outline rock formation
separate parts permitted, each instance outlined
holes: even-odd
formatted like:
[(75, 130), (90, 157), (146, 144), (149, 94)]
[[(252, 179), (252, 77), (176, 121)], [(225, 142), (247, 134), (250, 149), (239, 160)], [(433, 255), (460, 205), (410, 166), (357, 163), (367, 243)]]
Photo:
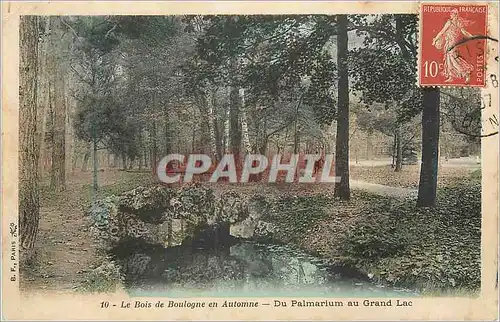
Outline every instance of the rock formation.
[(165, 246), (173, 246), (183, 244), (191, 245), (197, 248), (210, 248), (222, 246), (233, 241), (230, 235), (230, 225), (243, 221), (248, 217), (248, 202), (236, 192), (230, 192), (218, 198), (214, 196), (213, 190), (200, 184), (195, 183), (183, 186), (179, 189), (174, 189), (159, 185), (147, 188), (139, 187), (118, 196), (110, 196), (98, 201), (90, 207), (89, 212), (93, 220), (92, 230), (104, 249), (109, 250), (122, 243), (134, 240), (141, 243), (158, 244)]

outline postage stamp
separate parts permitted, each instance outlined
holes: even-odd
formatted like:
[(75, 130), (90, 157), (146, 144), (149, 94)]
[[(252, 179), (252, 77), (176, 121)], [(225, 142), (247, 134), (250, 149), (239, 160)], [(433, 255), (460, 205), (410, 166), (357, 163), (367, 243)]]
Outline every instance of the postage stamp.
[(419, 84), (425, 86), (485, 86), (485, 76), (487, 44), (488, 6), (474, 3), (463, 4), (424, 3), (420, 6), (420, 48)]
[(144, 2), (54, 1), (50, 2), (2, 2), (2, 318), (9, 320), (498, 320), (498, 66), (498, 2), (419, 2), (231, 1), (152, 1)]

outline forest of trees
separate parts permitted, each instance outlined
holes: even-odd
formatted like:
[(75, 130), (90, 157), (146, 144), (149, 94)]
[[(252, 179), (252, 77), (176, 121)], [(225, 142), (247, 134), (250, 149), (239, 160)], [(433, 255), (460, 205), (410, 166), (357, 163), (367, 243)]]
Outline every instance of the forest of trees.
[(416, 86), (417, 34), (417, 17), (413, 15), (333, 15), (282, 16), (276, 15), (243, 16), (23, 16), (20, 27), (20, 184), (19, 188), (21, 243), (26, 250), (33, 247), (38, 225), (39, 185), (41, 178), (50, 178), (50, 189), (57, 191), (65, 190), (67, 176), (76, 171), (93, 171), (94, 193), (99, 191), (98, 169), (103, 166), (154, 170), (156, 163), (165, 155), (171, 153), (206, 153), (218, 161), (225, 152), (239, 156), (245, 153), (335, 153), (335, 173), (343, 179), (335, 185), (335, 196), (345, 200), (350, 199), (349, 174), (351, 116), (355, 115), (359, 128), (368, 133), (379, 131), (394, 139), (395, 171), (402, 171), (403, 148), (411, 141), (421, 137), (421, 169), (417, 205), (426, 207), (435, 205), (436, 196), (440, 127), (444, 125), (472, 142), (478, 143), (480, 123), (479, 95), (476, 90), (423, 88)]

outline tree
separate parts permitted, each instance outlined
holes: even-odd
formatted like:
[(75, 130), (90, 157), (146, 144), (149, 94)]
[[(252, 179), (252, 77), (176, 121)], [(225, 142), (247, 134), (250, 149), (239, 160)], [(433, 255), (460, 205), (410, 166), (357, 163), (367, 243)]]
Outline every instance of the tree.
[(46, 134), (47, 116), (50, 106), (50, 98), (49, 94), (50, 88), (50, 80), (49, 80), (52, 70), (49, 63), (51, 57), (49, 49), (51, 46), (51, 17), (39, 17), (40, 21), (40, 28), (44, 30), (44, 31), (39, 40), (38, 67), (38, 80), (37, 99), (38, 103), (37, 116), (38, 125), (37, 130), (37, 135), (39, 142), (38, 144), (40, 148), (39, 165), (39, 176), (43, 178), (45, 167), (44, 161), (46, 160), (45, 154), (46, 146)]
[(435, 205), (437, 184), (438, 158), (439, 136), (440, 115), (439, 114), (440, 92), (439, 88), (424, 88), (422, 120), (422, 162), (420, 174), (419, 188), (418, 193), (417, 206), (428, 207)]
[[(361, 102), (365, 104), (367, 109), (374, 109), (374, 103), (383, 104), (393, 117), (384, 125), (387, 129), (378, 128), (388, 135), (394, 136), (394, 142), (396, 161), (395, 171), (400, 171), (402, 167), (403, 140), (405, 124), (421, 111), (421, 90), (416, 87), (414, 78), (416, 58), (413, 42), (416, 30), (416, 22), (411, 16), (389, 15), (384, 15), (369, 19), (365, 16), (357, 16), (354, 20), (359, 26), (359, 34), (364, 37), (364, 46), (351, 50), (350, 55), (351, 70), (354, 80), (353, 87), (354, 93), (360, 97)], [(383, 113), (384, 117), (389, 114)]]
[(51, 157), (51, 175), (50, 186), (52, 190), (65, 190), (66, 154), (66, 126), (67, 104), (66, 98), (67, 92), (67, 87), (65, 79), (68, 72), (66, 66), (65, 57), (61, 57), (61, 52), (67, 52), (64, 48), (66, 42), (62, 38), (60, 34), (60, 18), (56, 17), (51, 19), (52, 28), (50, 36), (50, 45), (51, 49), (47, 58), (47, 62), (49, 70), (48, 82), (49, 90), (48, 107), (50, 122), (50, 126), (49, 130), (52, 150)]
[[(410, 83), (414, 81), (416, 61), (417, 17), (413, 15), (381, 15), (371, 20), (363, 16), (358, 16), (357, 26), (358, 32), (366, 34), (365, 45), (370, 45), (378, 50), (389, 50), (399, 55), (388, 55), (395, 58), (402, 57), (393, 62), (399, 68), (387, 69), (379, 68), (379, 76), (384, 77), (390, 75), (391, 71), (397, 71), (399, 75), (392, 77), (386, 77), (386, 81), (382, 83), (378, 91), (384, 92), (384, 89), (389, 88), (389, 94), (395, 93), (399, 96), (392, 96), (393, 101), (402, 105), (402, 113), (397, 113), (404, 119), (416, 115), (422, 111), (422, 159), (420, 177), (423, 181), (419, 183), (418, 206), (433, 206), (435, 202), (437, 181), (438, 148), (439, 138), (439, 90), (427, 89), (423, 90)], [(402, 82), (394, 86), (390, 86), (390, 82)], [(371, 67), (369, 63), (365, 63), (364, 67)], [(377, 55), (383, 59), (385, 55)], [(406, 70), (406, 74), (400, 73)], [(393, 51), (397, 47), (397, 52)]]
[(19, 100), (20, 98), (19, 117), (20, 139), (19, 146), (19, 209), (20, 241), (21, 247), (24, 252), (24, 259), (30, 259), (37, 236), (39, 220), (39, 198), (38, 175), (39, 146), (37, 140), (37, 86), (38, 82), (37, 73), (39, 28), (37, 16), (20, 16), (20, 61), (19, 65), (20, 81)]
[(481, 136), (481, 111), (487, 104), (491, 104), (491, 97), (489, 96), (481, 97), (481, 93), (474, 88), (449, 88), (445, 90), (442, 88), (440, 99), (442, 105), (441, 114), (444, 118), (451, 126), (454, 131), (462, 135), (473, 143), (479, 144)]
[(72, 25), (65, 23), (67, 27), (74, 35), (73, 61), (71, 63), (71, 68), (79, 80), (81, 87), (76, 94), (79, 101), (79, 108), (78, 115), (75, 121), (77, 136), (91, 143), (93, 154), (93, 196), (97, 195), (98, 187), (97, 174), (98, 170), (97, 157), (98, 145), (108, 130), (105, 116), (111, 115), (110, 108), (115, 107), (111, 93), (113, 83), (116, 79), (116, 72), (117, 64), (111, 54), (112, 49), (120, 42), (112, 34), (118, 25), (106, 17), (90, 17), (79, 17), (73, 21), (70, 21)]
[[(183, 77), (181, 67), (192, 55), (193, 42), (185, 33), (181, 33), (181, 27), (180, 19), (176, 17), (159, 17), (125, 17), (119, 20), (119, 26), (126, 26), (130, 32), (117, 28), (121, 33), (121, 43), (116, 49), (122, 56), (120, 64), (123, 65), (126, 90), (120, 101), (121, 108), (125, 110), (130, 123), (135, 119), (136, 134), (137, 156), (125, 153), (126, 157), (132, 162), (139, 155), (148, 155), (150, 167), (155, 168), (161, 153), (169, 154), (175, 147), (175, 129), (177, 125), (175, 121), (179, 111), (176, 107), (186, 105), (186, 92), (183, 87)], [(140, 27), (134, 29), (138, 22)], [(130, 153), (135, 149), (128, 149)]]
[[(292, 131), (293, 145), (295, 151), (299, 150), (301, 139), (312, 119), (304, 120), (299, 109), (312, 110), (314, 114), (313, 121), (319, 125), (330, 124), (336, 117), (336, 70), (331, 48), (332, 38), (338, 34), (336, 17), (320, 15), (308, 16), (213, 16), (205, 17), (207, 22), (204, 33), (199, 37), (197, 48), (200, 59), (203, 63), (199, 65), (199, 75), (216, 83), (229, 84), (224, 76), (234, 58), (239, 58), (239, 87), (245, 89), (245, 107), (250, 117), (249, 127), (255, 134), (255, 150), (265, 151), (272, 135), (278, 140), (276, 148), (279, 154), (289, 143), (288, 131)], [(337, 122), (344, 122), (348, 133), (348, 118), (342, 117)], [(343, 176), (348, 181), (348, 166), (345, 166)], [(349, 155), (347, 151), (336, 156), (340, 159)], [(343, 182), (343, 189), (348, 191), (349, 183)], [(348, 198), (348, 193), (342, 192), (342, 196)], [(307, 135), (318, 137), (316, 132)], [(348, 91), (348, 86), (343, 89)]]
[(348, 36), (347, 29), (348, 19), (346, 15), (337, 15), (337, 22), (338, 31), (337, 40), (337, 56), (338, 72), (339, 76), (338, 81), (338, 108), (337, 125), (336, 148), (335, 171), (336, 176), (340, 178), (340, 182), (335, 183), (334, 195), (344, 200), (350, 200), (349, 177), (349, 90), (348, 67)]

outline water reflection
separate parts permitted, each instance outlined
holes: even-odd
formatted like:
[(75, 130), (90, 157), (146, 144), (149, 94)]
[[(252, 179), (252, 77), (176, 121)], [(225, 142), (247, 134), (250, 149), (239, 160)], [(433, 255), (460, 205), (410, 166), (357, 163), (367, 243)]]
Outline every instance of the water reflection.
[(417, 294), (404, 290), (382, 287), (349, 272), (333, 268), (329, 261), (312, 256), (289, 245), (272, 245), (245, 241), (224, 249), (214, 251), (193, 249), (181, 246), (164, 249), (145, 248), (137, 252), (118, 254), (126, 277), (126, 285), (132, 295), (179, 296), (243, 296), (297, 296), (322, 296), (326, 295), (337, 296), (409, 296)]

